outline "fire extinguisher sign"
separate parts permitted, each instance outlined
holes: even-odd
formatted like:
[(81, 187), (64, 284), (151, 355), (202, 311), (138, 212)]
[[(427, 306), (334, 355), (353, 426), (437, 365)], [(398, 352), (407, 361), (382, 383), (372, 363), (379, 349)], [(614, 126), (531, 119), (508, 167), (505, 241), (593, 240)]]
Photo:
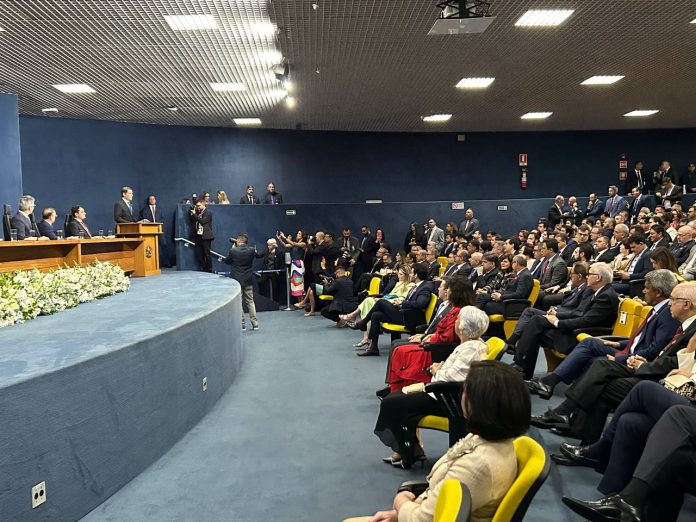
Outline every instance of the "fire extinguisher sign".
[(521, 188), (526, 190), (528, 179), (528, 158), (526, 153), (520, 153), (519, 156), (520, 178)]
[(522, 167), (526, 167), (528, 164), (528, 158), (526, 153), (520, 153), (519, 156), (519, 166)]

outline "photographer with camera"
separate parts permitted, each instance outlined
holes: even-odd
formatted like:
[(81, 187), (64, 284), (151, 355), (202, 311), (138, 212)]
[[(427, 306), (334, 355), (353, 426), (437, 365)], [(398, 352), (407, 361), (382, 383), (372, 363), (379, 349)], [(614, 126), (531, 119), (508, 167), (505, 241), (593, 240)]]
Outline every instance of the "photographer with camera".
[[(259, 330), (259, 324), (257, 318), (253, 292), (252, 269), (254, 259), (264, 257), (256, 252), (256, 249), (248, 245), (248, 238), (247, 234), (241, 233), (235, 238), (230, 239), (232, 246), (227, 257), (222, 261), (230, 266), (230, 275), (234, 279), (241, 285), (242, 291), (242, 299), (248, 310), (250, 320), (253, 330)], [(244, 312), (242, 308), (242, 330), (246, 331)]]
[(212, 273), (211, 245), (214, 238), (212, 226), (212, 215), (206, 208), (206, 204), (204, 200), (200, 198), (190, 210), (190, 220), (194, 230), (194, 241), (196, 245), (196, 253), (198, 261), (203, 271)]

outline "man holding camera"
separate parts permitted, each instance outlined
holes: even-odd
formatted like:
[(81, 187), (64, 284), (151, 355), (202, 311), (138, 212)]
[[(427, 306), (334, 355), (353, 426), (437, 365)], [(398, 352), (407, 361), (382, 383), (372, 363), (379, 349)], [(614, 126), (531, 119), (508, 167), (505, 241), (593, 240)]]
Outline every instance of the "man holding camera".
[[(259, 324), (257, 319), (253, 292), (252, 267), (255, 258), (263, 257), (263, 255), (257, 253), (255, 249), (248, 245), (248, 236), (243, 233), (238, 235), (236, 239), (229, 239), (233, 244), (227, 256), (222, 262), (230, 265), (230, 275), (241, 285), (242, 291), (242, 298), (243, 304), (247, 307), (252, 327), (255, 331), (259, 329)], [(242, 330), (246, 331), (244, 312), (242, 308)]]
[(206, 204), (203, 199), (199, 199), (191, 210), (190, 217), (192, 225), (194, 229), (194, 239), (196, 246), (196, 252), (199, 264), (204, 272), (212, 273), (211, 245), (214, 238), (212, 227), (212, 215), (206, 208)]

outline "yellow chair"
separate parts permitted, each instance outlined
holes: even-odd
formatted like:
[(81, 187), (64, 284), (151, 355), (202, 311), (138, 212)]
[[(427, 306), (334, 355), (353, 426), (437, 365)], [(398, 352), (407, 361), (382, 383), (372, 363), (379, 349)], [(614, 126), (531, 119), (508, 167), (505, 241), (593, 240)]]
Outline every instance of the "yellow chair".
[(437, 258), (437, 262), (440, 263), (441, 267), (446, 269), (448, 265), (448, 257), (444, 256), (440, 256), (438, 257)]
[(548, 477), (550, 468), (549, 460), (546, 453), (539, 443), (527, 436), (523, 436), (514, 440), (515, 453), (517, 458), (517, 477), (504, 497), (491, 522), (522, 522), (528, 508), (536, 493)]
[[(390, 323), (381, 323), (382, 330), (392, 334), (392, 339), (399, 338), (402, 333), (414, 333), (407, 329), (405, 325), (401, 325)], [(429, 303), (425, 311), (425, 321), (427, 325), (430, 321), (434, 312), (437, 301), (437, 297), (435, 294), (431, 294), (431, 298)]]
[[(641, 314), (643, 306), (639, 303), (631, 299), (625, 299), (620, 302), (616, 320), (612, 328), (608, 328), (596, 327), (588, 328), (586, 332), (580, 333), (576, 336), (578, 342), (593, 336), (609, 335), (613, 337), (618, 337), (629, 338), (635, 332), (642, 321)], [(552, 373), (567, 355), (550, 348), (544, 348), (548, 371)]]
[(379, 295), (380, 291), (381, 279), (380, 277), (372, 277), (370, 281), (368, 291), (368, 295), (375, 296), (375, 295)]
[[(322, 295), (324, 294), (320, 295), (319, 294), (318, 298), (323, 301), (331, 301), (335, 298), (331, 295)], [(345, 274), (346, 278), (350, 276), (350, 272), (346, 270)]]
[[(449, 422), (448, 417), (444, 417), (432, 415), (429, 415), (422, 418), (417, 425), (418, 428), (431, 429), (444, 432), (449, 432)], [(488, 349), (486, 360), (500, 360), (504, 352), (505, 343), (502, 339), (495, 337), (491, 337), (486, 342)]]
[[(518, 317), (507, 316), (501, 314), (488, 315), (490, 323), (502, 323), (506, 338), (511, 336), (518, 321), (519, 315), (515, 314)], [(533, 287), (527, 299), (528, 303), (527, 306), (533, 306), (537, 299), (540, 291), (540, 281), (535, 279)], [(523, 300), (514, 300), (518, 302)]]
[(433, 516), (433, 522), (466, 522), (470, 521), (471, 515), (472, 502), (470, 493), (466, 485), (455, 479), (448, 479), (442, 485), (439, 492)]

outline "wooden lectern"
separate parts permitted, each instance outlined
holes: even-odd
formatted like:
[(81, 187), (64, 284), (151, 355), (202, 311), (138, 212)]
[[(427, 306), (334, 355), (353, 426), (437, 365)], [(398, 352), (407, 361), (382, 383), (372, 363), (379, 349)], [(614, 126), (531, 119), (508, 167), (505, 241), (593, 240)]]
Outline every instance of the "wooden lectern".
[(116, 223), (116, 235), (120, 237), (144, 239), (145, 257), (144, 261), (145, 275), (147, 276), (160, 274), (159, 254), (159, 237), (162, 233), (162, 223), (142, 222), (136, 222), (132, 223)]

